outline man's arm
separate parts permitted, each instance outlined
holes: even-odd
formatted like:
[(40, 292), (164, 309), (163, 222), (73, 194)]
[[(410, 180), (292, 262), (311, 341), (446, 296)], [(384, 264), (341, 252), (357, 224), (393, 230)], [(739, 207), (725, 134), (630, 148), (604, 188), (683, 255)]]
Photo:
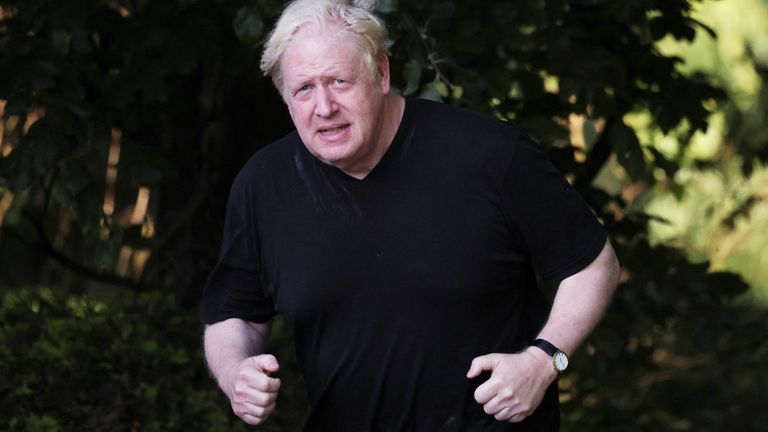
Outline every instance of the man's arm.
[(248, 424), (256, 425), (264, 422), (274, 408), (280, 384), (280, 379), (269, 376), (280, 368), (274, 356), (263, 353), (270, 326), (266, 324), (253, 323), (239, 319), (228, 319), (205, 327), (204, 344), (205, 356), (209, 369), (216, 379), (220, 387), (230, 400), (234, 413)]
[(602, 251), (591, 264), (581, 271), (563, 280), (559, 285), (548, 320), (538, 337), (549, 341), (568, 355), (572, 355), (581, 343), (596, 326), (604, 314), (610, 302), (618, 282), (620, 270), (619, 264), (611, 244), (607, 241)]
[[(618, 281), (620, 268), (611, 243), (607, 242), (596, 259), (581, 271), (563, 280), (559, 285), (548, 320), (538, 336), (549, 341), (567, 354), (572, 354), (602, 318), (611, 299)], [(550, 357), (538, 348), (530, 348), (515, 354), (489, 354), (475, 358), (467, 374), (469, 378), (477, 377), (484, 370), (492, 371), (491, 378), (476, 389), (475, 399), (484, 406), (484, 411), (499, 420), (520, 422), (534, 411), (540, 403), (547, 388), (557, 376)]]

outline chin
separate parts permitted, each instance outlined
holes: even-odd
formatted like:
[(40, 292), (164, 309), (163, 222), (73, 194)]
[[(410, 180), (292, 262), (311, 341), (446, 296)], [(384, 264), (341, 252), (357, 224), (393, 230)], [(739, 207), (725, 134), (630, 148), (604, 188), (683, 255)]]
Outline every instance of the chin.
[(315, 156), (324, 161), (335, 165), (337, 162), (342, 163), (346, 160), (350, 159), (354, 154), (354, 150), (351, 146), (342, 144), (329, 145), (328, 143), (323, 143), (315, 148), (319, 151), (313, 152)]
[(347, 164), (350, 158), (346, 156), (332, 155), (334, 156), (330, 156), (321, 158), (319, 158), (327, 164), (331, 165), (338, 168), (343, 169)]

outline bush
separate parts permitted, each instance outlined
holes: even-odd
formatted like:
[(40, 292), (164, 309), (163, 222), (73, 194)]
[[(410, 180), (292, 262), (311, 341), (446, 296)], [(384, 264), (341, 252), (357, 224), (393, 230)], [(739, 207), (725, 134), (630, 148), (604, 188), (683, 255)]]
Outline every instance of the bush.
[(232, 415), (225, 398), (208, 375), (202, 359), (200, 339), (201, 327), (195, 310), (185, 310), (170, 296), (155, 292), (138, 295), (119, 304), (106, 303), (87, 296), (62, 296), (49, 288), (15, 290), (3, 295), (0, 311), (0, 430), (27, 431), (168, 431), (178, 430), (234, 431), (245, 426)]
[[(620, 247), (627, 262), (649, 262), (621, 286), (605, 320), (574, 358), (574, 369), (561, 379), (563, 431), (599, 430), (626, 431), (689, 430), (704, 431), (736, 430), (767, 431), (768, 419), (761, 396), (768, 383), (768, 374), (758, 366), (768, 360), (768, 349), (763, 341), (768, 328), (767, 312), (739, 300), (743, 285), (734, 275), (704, 272), (706, 265), (689, 264), (678, 251), (662, 247), (632, 249), (643, 256), (631, 256)], [(252, 429), (233, 415), (228, 403), (204, 368), (196, 307), (184, 307), (171, 295), (155, 292), (126, 296), (119, 301), (103, 301), (89, 295), (65, 295), (48, 288), (23, 288), (3, 294), (0, 311), (0, 431), (244, 431)], [(277, 410), (260, 431), (299, 431), (305, 415), (304, 387), (295, 363), (290, 331), (280, 319), (276, 321), (268, 350), (280, 359), (283, 384)], [(665, 258), (655, 265), (643, 257), (649, 253)]]

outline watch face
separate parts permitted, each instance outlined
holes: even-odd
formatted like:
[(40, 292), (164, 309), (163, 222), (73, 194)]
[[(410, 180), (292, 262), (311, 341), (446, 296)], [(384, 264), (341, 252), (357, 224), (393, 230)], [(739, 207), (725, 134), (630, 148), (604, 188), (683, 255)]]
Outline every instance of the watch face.
[(557, 351), (553, 357), (554, 365), (557, 370), (562, 372), (563, 371), (567, 368), (568, 364), (568, 359), (564, 352)]

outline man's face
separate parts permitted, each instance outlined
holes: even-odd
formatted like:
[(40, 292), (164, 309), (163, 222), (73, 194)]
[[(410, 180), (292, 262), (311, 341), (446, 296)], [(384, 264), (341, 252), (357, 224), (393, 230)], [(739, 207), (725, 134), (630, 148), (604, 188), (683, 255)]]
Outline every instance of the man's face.
[(282, 55), (280, 67), (283, 79), (282, 93), (293, 121), (304, 144), (313, 155), (322, 161), (350, 173), (370, 170), (376, 162), (377, 151), (387, 144), (381, 142), (385, 95), (389, 92), (388, 60), (384, 56), (378, 64), (376, 80), (363, 62), (363, 56), (348, 34), (342, 31), (339, 25), (330, 24), (322, 27), (308, 26), (298, 30)]

